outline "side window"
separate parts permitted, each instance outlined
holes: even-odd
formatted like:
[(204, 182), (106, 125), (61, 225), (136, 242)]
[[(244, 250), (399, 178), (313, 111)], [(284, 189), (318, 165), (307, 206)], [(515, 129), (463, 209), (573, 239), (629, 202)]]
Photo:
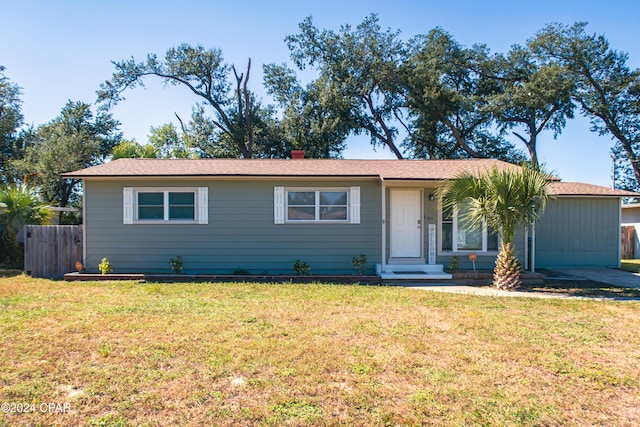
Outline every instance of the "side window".
[(208, 224), (208, 187), (178, 187), (164, 188), (142, 187), (123, 187), (123, 224), (191, 223)]

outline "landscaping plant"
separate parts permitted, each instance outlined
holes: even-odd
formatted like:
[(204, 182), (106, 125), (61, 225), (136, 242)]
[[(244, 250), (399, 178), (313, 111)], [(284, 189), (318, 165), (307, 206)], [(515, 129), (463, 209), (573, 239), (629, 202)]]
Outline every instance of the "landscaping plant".
[(311, 269), (309, 264), (300, 259), (296, 260), (293, 266), (294, 273), (297, 275), (310, 275), (311, 273)]
[(352, 260), (352, 264), (358, 273), (358, 274), (363, 275), (366, 273), (367, 263), (367, 259), (365, 254), (361, 254), (357, 257), (353, 257)]
[(104, 276), (105, 273), (106, 274), (113, 272), (113, 269), (107, 257), (103, 257), (105, 258), (102, 258), (101, 262), (98, 266), (98, 268)]
[(182, 256), (179, 256), (179, 255), (174, 258), (169, 258), (169, 263), (174, 274), (179, 274), (183, 272), (183, 260)]
[(461, 205), (465, 206), (465, 214), (459, 218), (471, 227), (482, 228), (484, 224), (499, 234), (501, 244), (494, 271), (494, 284), (498, 289), (513, 290), (521, 284), (520, 278), (521, 266), (512, 243), (520, 225), (531, 226), (543, 212), (549, 197), (547, 190), (548, 176), (526, 165), (520, 167), (501, 170), (495, 168), (476, 177), (466, 172), (442, 186), (439, 190), (443, 206), (452, 209)]
[(18, 243), (17, 238), (19, 232), (24, 225), (41, 225), (49, 222), (51, 215), (51, 211), (41, 202), (38, 194), (33, 188), (20, 184), (12, 184), (4, 186), (0, 186), (0, 203), (5, 205), (4, 212), (0, 214), (0, 264), (5, 264), (6, 267), (23, 269), (23, 250)]

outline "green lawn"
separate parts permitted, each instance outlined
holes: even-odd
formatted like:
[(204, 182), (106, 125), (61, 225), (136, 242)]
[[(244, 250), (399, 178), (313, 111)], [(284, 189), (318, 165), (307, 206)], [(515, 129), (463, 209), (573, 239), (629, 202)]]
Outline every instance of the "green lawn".
[(640, 272), (640, 259), (632, 259), (630, 260), (621, 260), (621, 269), (624, 270), (634, 272)]
[[(364, 426), (403, 425), (640, 425), (640, 303), (521, 298), (503, 298), (434, 293), (406, 288), (342, 285), (195, 284), (141, 284), (130, 282), (68, 283), (18, 277), (0, 278), (0, 403), (35, 404), (35, 413), (0, 413), (0, 425), (163, 426), (167, 425)], [(42, 403), (69, 404), (69, 413), (40, 412)]]

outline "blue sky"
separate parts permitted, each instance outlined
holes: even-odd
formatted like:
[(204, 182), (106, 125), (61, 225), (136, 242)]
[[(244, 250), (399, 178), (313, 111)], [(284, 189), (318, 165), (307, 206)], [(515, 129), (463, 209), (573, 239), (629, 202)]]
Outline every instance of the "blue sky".
[[(270, 102), (262, 90), (261, 64), (289, 62), (289, 52), (283, 40), (285, 36), (296, 33), (300, 22), (310, 14), (319, 28), (338, 29), (343, 23), (358, 25), (369, 13), (378, 13), (382, 28), (401, 29), (401, 37), (406, 39), (439, 26), (451, 33), (462, 44), (486, 43), (494, 52), (506, 52), (513, 43), (522, 44), (547, 23), (587, 21), (589, 32), (603, 33), (615, 49), (629, 53), (629, 66), (640, 67), (639, 28), (640, 2), (614, 0), (606, 1), (538, 1), (534, 3), (506, 1), (349, 1), (213, 1), (60, 1), (0, 0), (4, 23), (0, 27), (0, 65), (6, 66), (5, 75), (23, 88), (23, 111), (26, 123), (37, 125), (48, 122), (58, 114), (67, 100), (93, 102), (100, 83), (109, 78), (114, 70), (111, 62), (132, 57), (141, 60), (149, 53), (164, 54), (167, 48), (186, 43), (221, 48), (225, 59), (242, 70), (250, 56), (253, 64), (249, 85), (265, 103)], [(548, 133), (539, 140), (539, 154), (545, 164), (565, 181), (579, 181), (609, 186), (611, 182), (610, 139), (590, 132), (588, 120), (579, 118), (570, 122), (557, 141)], [(158, 80), (147, 79), (145, 89), (136, 89), (125, 93), (126, 98), (112, 111), (126, 137), (145, 142), (150, 127), (174, 121), (174, 112), (187, 119), (197, 99), (182, 87), (163, 86)], [(393, 158), (386, 150), (371, 151), (367, 138), (354, 139), (344, 156), (348, 158)]]

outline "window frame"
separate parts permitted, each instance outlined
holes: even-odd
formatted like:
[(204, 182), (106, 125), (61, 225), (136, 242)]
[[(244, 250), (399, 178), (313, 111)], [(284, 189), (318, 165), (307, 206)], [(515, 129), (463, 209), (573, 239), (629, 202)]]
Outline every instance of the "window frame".
[[(131, 187), (132, 197), (132, 221), (129, 223), (142, 225), (149, 224), (207, 224), (207, 218), (202, 218), (205, 213), (200, 209), (202, 204), (201, 197), (208, 197), (208, 192), (205, 187)], [(140, 214), (139, 193), (162, 193), (163, 197), (163, 219), (141, 219)], [(171, 205), (169, 201), (169, 193), (189, 193), (193, 194), (193, 219), (187, 219), (183, 218), (173, 219), (170, 218), (170, 207), (176, 205)], [(208, 204), (205, 199), (204, 206)]]
[[(473, 253), (479, 253), (489, 255), (496, 255), (498, 254), (501, 241), (498, 235), (498, 248), (494, 249), (488, 249), (489, 231), (486, 221), (483, 221), (481, 238), (482, 240), (482, 249), (458, 249), (458, 243), (459, 207), (457, 205), (452, 208), (452, 221), (443, 221), (443, 209), (441, 203), (438, 210), (439, 235), (438, 240), (438, 249), (439, 255), (463, 255)], [(452, 223), (452, 246), (451, 250), (443, 249), (443, 223)]]
[[(291, 224), (347, 224), (351, 223), (351, 188), (347, 187), (284, 187), (284, 223)], [(289, 192), (300, 192), (315, 193), (314, 206), (314, 215), (315, 219), (298, 220), (294, 219), (289, 219)], [(326, 192), (345, 192), (346, 204), (344, 205), (334, 205), (337, 206), (345, 206), (346, 215), (345, 219), (321, 219), (321, 214), (320, 210), (322, 206), (328, 206), (320, 204), (320, 194)], [(294, 206), (312, 206), (310, 205), (291, 205)]]

